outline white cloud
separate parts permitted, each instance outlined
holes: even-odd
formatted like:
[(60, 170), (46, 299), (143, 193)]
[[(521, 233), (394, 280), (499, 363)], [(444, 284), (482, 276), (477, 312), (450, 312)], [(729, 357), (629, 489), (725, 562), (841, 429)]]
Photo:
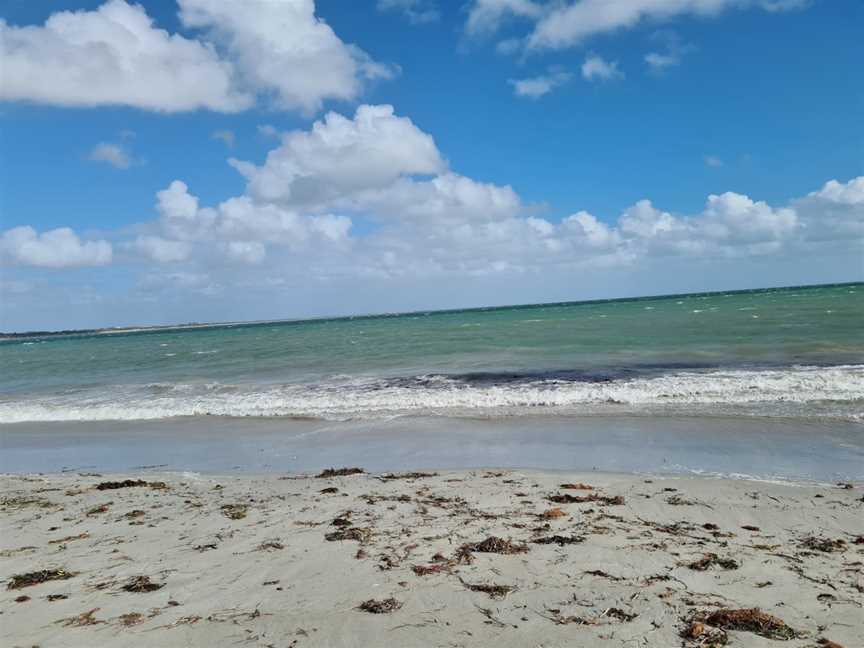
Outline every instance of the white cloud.
[(132, 159), (126, 148), (121, 145), (103, 142), (101, 142), (94, 147), (86, 158), (91, 161), (104, 162), (119, 169), (128, 169), (132, 163)]
[(42, 26), (13, 26), (0, 19), (0, 55), (3, 61), (3, 82), (0, 86), (0, 99), (82, 107), (121, 105), (165, 112), (205, 109), (231, 113), (251, 107), (259, 97), (268, 97), (281, 108), (315, 112), (326, 99), (353, 100), (360, 94), (366, 81), (393, 77), (395, 69), (375, 62), (358, 47), (343, 42), (328, 25), (316, 17), (314, 0), (249, 0), (241, 4), (212, 0), (179, 0), (181, 22), (186, 28), (199, 30), (200, 38), (189, 38), (156, 27), (142, 6), (119, 0), (110, 0), (94, 11), (63, 11), (52, 14)]
[(440, 12), (436, 3), (432, 0), (378, 0), (376, 5), (378, 10), (384, 12), (391, 11), (398, 12), (405, 16), (412, 24), (421, 24), (434, 22), (440, 19)]
[(0, 21), (0, 55), (3, 61), (3, 82), (0, 86), (0, 98), (64, 106), (124, 105), (167, 112), (191, 110), (202, 108), (226, 112), (241, 110), (251, 105), (253, 97), (236, 89), (232, 66), (221, 59), (210, 45), (156, 28), (141, 6), (128, 4), (122, 0), (110, 0), (95, 11), (59, 12), (51, 15), (43, 26), (15, 27)]
[(358, 47), (344, 43), (327, 24), (315, 16), (314, 0), (248, 0), (242, 3), (228, 2), (221, 0), (179, 0), (181, 21), (187, 27), (205, 30), (207, 37), (228, 51), (244, 85), (256, 92), (270, 93), (281, 108), (299, 109), (309, 113), (318, 110), (325, 99), (353, 100), (358, 96), (366, 80), (391, 78), (395, 73), (395, 68), (375, 62)]
[(280, 146), (269, 153), (263, 166), (256, 167), (249, 162), (230, 161), (248, 180), (250, 195), (261, 201), (281, 202), (285, 204), (315, 206), (361, 191), (387, 187), (403, 175), (434, 174), (447, 168), (431, 136), (421, 131), (407, 118), (395, 116), (391, 105), (376, 106), (360, 105), (352, 120), (333, 112), (313, 124), (310, 131), (294, 131), (284, 135)]
[(257, 125), (257, 130), (259, 134), (263, 137), (272, 138), (278, 137), (278, 131), (273, 125), (267, 124)]
[(133, 249), (139, 252), (149, 259), (159, 263), (174, 263), (184, 261), (188, 259), (191, 253), (191, 247), (188, 242), (182, 241), (169, 240), (156, 236), (139, 236), (132, 245)]
[(632, 0), (612, 2), (608, 0), (577, 0), (571, 3), (553, 3), (551, 11), (543, 12), (528, 38), (527, 47), (531, 49), (561, 49), (577, 45), (596, 35), (634, 27), (642, 23), (663, 21), (682, 15), (712, 16), (729, 9), (751, 6), (757, 6), (769, 11), (802, 7), (805, 3), (798, 0)]
[(623, 78), (624, 74), (618, 70), (618, 65), (617, 61), (610, 62), (595, 54), (587, 56), (581, 67), (581, 71), (583, 78), (590, 81), (597, 80), (607, 81), (618, 78)]
[(661, 52), (655, 51), (650, 52), (643, 57), (645, 61), (654, 73), (661, 74), (671, 68), (680, 65), (684, 54), (689, 52), (696, 48), (692, 44), (684, 43), (675, 31), (665, 30), (656, 31), (652, 36), (652, 40), (662, 42), (664, 51)]
[(233, 148), (236, 138), (235, 133), (230, 130), (218, 130), (211, 133), (211, 139), (217, 139), (222, 141), (228, 148)]
[(520, 79), (511, 79), (507, 82), (512, 85), (516, 96), (524, 97), (535, 99), (542, 97), (552, 91), (553, 89), (566, 83), (572, 78), (572, 74), (564, 71), (552, 71), (548, 74), (530, 78)]
[(543, 6), (537, 2), (530, 0), (474, 0), (469, 6), (467, 22), (465, 28), (468, 34), (474, 35), (491, 34), (498, 30), (504, 20), (509, 17), (528, 18), (535, 19), (543, 13)]
[(0, 236), (0, 257), (6, 264), (54, 268), (61, 268), (108, 265), (112, 259), (112, 245), (104, 240), (82, 241), (74, 231), (69, 228), (59, 228), (39, 234), (30, 226), (21, 226), (4, 231)]
[(724, 166), (724, 163), (722, 159), (716, 156), (710, 155), (706, 155), (703, 159), (706, 166), (714, 168), (718, 168)]

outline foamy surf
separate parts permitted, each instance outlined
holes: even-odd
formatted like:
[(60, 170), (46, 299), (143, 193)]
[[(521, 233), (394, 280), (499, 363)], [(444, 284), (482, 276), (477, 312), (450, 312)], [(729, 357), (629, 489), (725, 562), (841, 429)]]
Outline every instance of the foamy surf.
[(8, 398), (0, 403), (0, 423), (67, 421), (151, 420), (193, 416), (314, 418), (328, 420), (364, 420), (404, 415), (463, 416), (516, 416), (534, 414), (561, 415), (643, 413), (659, 409), (666, 413), (707, 414), (741, 413), (768, 416), (827, 416), (860, 421), (864, 410), (864, 364), (828, 367), (803, 366), (771, 369), (738, 369), (699, 371), (673, 371), (659, 375), (616, 379), (530, 379), (505, 375), (485, 378), (431, 375), (392, 379), (355, 379), (343, 375), (317, 384), (275, 384), (165, 383), (82, 390), (37, 397)]

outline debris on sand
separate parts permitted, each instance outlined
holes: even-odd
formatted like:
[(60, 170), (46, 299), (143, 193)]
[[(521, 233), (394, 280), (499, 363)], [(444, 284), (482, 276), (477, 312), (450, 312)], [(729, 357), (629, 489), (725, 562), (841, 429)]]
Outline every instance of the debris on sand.
[(585, 537), (576, 535), (567, 536), (555, 535), (533, 539), (531, 542), (535, 544), (556, 544), (559, 546), (563, 546), (569, 544), (573, 544), (580, 543), (585, 541)]
[(14, 509), (19, 509), (32, 507), (41, 508), (50, 508), (57, 505), (47, 499), (39, 497), (33, 497), (23, 496), (21, 497), (5, 497), (0, 500), (0, 507)]
[(562, 489), (579, 490), (594, 490), (593, 486), (587, 484), (581, 483), (566, 483), (561, 485), (558, 487)]
[(766, 613), (758, 608), (740, 609), (728, 609), (722, 608), (709, 614), (702, 619), (705, 624), (724, 630), (729, 630), (750, 632), (769, 639), (787, 640), (796, 638), (799, 634), (779, 618)]
[(619, 608), (611, 607), (604, 611), (603, 616), (610, 617), (622, 622), (629, 622), (636, 618), (639, 615), (634, 613), (629, 613)]
[(436, 563), (429, 565), (412, 565), (412, 571), (419, 576), (425, 576), (440, 573), (450, 573), (455, 563), (451, 561), (447, 561), (445, 562)]
[(846, 542), (841, 539), (837, 539), (833, 540), (825, 538), (819, 538), (814, 536), (810, 536), (801, 541), (800, 546), (806, 549), (828, 553), (845, 551), (846, 547)]
[(461, 545), (457, 551), (457, 561), (461, 562), (465, 561), (470, 562), (472, 553), (482, 553), (515, 554), (526, 553), (530, 550), (527, 544), (519, 544), (493, 536), (491, 536), (480, 542), (476, 543), (468, 543)]
[(351, 527), (349, 528), (342, 528), (337, 531), (325, 534), (325, 540), (330, 541), (354, 540), (362, 543), (366, 543), (371, 539), (372, 531), (370, 528), (358, 527)]
[(326, 487), (328, 488), (321, 489), (318, 493), (325, 494), (334, 494), (339, 492), (339, 489), (335, 487)]
[(21, 595), (17, 597), (13, 600), (17, 603), (21, 603), (26, 602), (31, 600), (31, 597), (30, 597), (26, 595)]
[(346, 476), (365, 473), (364, 469), (357, 467), (347, 467), (338, 469), (330, 468), (324, 470), (315, 477), (319, 478), (328, 478), (340, 476)]
[(68, 536), (64, 538), (60, 539), (50, 540), (47, 544), (61, 544), (72, 541), (77, 540), (89, 538), (91, 534), (85, 532), (75, 536)]
[(823, 648), (845, 648), (841, 645), (826, 638), (822, 637), (817, 640), (817, 644)]
[(491, 584), (471, 584), (466, 582), (460, 578), (460, 580), (467, 589), (474, 592), (481, 592), (487, 594), (490, 598), (497, 599), (502, 599), (512, 592), (516, 589), (514, 586)]
[(593, 493), (583, 496), (574, 496), (567, 493), (549, 496), (546, 499), (551, 502), (560, 504), (581, 503), (596, 503), (600, 505), (622, 505), (626, 502), (623, 496), (606, 496)]
[(693, 500), (688, 499), (676, 494), (669, 497), (665, 500), (667, 504), (675, 506), (691, 506), (697, 504), (697, 502)]
[(385, 481), (396, 480), (402, 480), (434, 477), (438, 476), (438, 473), (412, 472), (408, 472), (406, 473), (389, 473), (381, 475), (378, 478)]
[(700, 621), (693, 620), (681, 631), (680, 636), (685, 639), (693, 642), (701, 648), (719, 648), (728, 644), (728, 637), (725, 631), (719, 628), (711, 627)]
[(152, 582), (148, 576), (138, 576), (132, 578), (127, 584), (122, 587), (123, 591), (138, 593), (146, 593), (158, 590), (165, 586), (162, 584)]
[(94, 608), (76, 616), (56, 621), (66, 627), (78, 627), (107, 623), (102, 620), (97, 620), (93, 615), (101, 608)]
[(149, 482), (139, 479), (137, 480), (127, 479), (122, 481), (110, 481), (102, 482), (96, 485), (95, 489), (100, 491), (109, 490), (113, 490), (132, 487), (148, 487), (158, 489), (167, 489), (168, 487), (165, 482)]
[(753, 532), (758, 532), (760, 531), (760, 527), (752, 525), (742, 525), (741, 529), (747, 530)]
[(114, 502), (111, 502), (93, 507), (86, 512), (86, 516), (91, 516), (100, 514), (104, 513), (108, 511), (109, 507)]
[(60, 600), (64, 600), (69, 598), (69, 595), (65, 594), (51, 594), (46, 597), (46, 599), (50, 602), (52, 602)]
[(713, 553), (706, 553), (702, 558), (693, 562), (687, 564), (686, 566), (693, 570), (700, 571), (705, 571), (714, 566), (727, 570), (734, 570), (740, 567), (739, 563), (730, 558), (722, 558)]
[(350, 519), (352, 513), (348, 512), (336, 518), (331, 521), (330, 525), (344, 528), (345, 527), (349, 527), (353, 524)]
[(258, 545), (257, 550), (259, 551), (280, 550), (284, 549), (284, 544), (275, 540), (270, 541), (266, 541)]
[(120, 624), (126, 627), (131, 627), (140, 624), (146, 620), (146, 616), (140, 613), (134, 612), (121, 615), (118, 618)]
[(370, 599), (360, 604), (357, 609), (374, 614), (381, 614), (390, 613), (400, 609), (404, 605), (393, 597), (381, 600)]
[(237, 520), (245, 518), (249, 508), (243, 504), (227, 504), (220, 507), (223, 515), (232, 520)]
[(538, 517), (542, 519), (553, 519), (567, 516), (568, 514), (563, 511), (560, 507), (553, 507), (539, 514)]
[(12, 576), (7, 583), (7, 590), (20, 589), (26, 587), (34, 586), (45, 582), (57, 580), (67, 580), (77, 575), (77, 573), (68, 571), (64, 569), (49, 569)]

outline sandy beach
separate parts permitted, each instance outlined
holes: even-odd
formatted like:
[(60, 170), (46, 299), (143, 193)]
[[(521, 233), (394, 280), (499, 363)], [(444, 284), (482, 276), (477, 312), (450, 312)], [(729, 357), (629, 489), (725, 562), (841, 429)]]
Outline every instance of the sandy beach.
[(181, 473), (22, 475), (2, 477), (0, 576), (3, 580), (0, 643), (10, 646), (384, 646), (774, 646), (779, 641), (791, 647), (864, 646), (864, 489), (861, 484), (783, 484), (740, 480), (560, 472), (465, 470), (390, 474), (221, 476)]

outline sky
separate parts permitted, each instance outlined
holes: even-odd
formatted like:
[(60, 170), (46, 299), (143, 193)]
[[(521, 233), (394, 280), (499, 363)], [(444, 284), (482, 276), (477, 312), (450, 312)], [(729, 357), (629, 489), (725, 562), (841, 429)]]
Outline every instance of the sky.
[(864, 276), (864, 52), (864, 4), (857, 0), (262, 0), (46, 1), (8, 0), (0, 5), (0, 331), (293, 318), (541, 302), (863, 280)]

